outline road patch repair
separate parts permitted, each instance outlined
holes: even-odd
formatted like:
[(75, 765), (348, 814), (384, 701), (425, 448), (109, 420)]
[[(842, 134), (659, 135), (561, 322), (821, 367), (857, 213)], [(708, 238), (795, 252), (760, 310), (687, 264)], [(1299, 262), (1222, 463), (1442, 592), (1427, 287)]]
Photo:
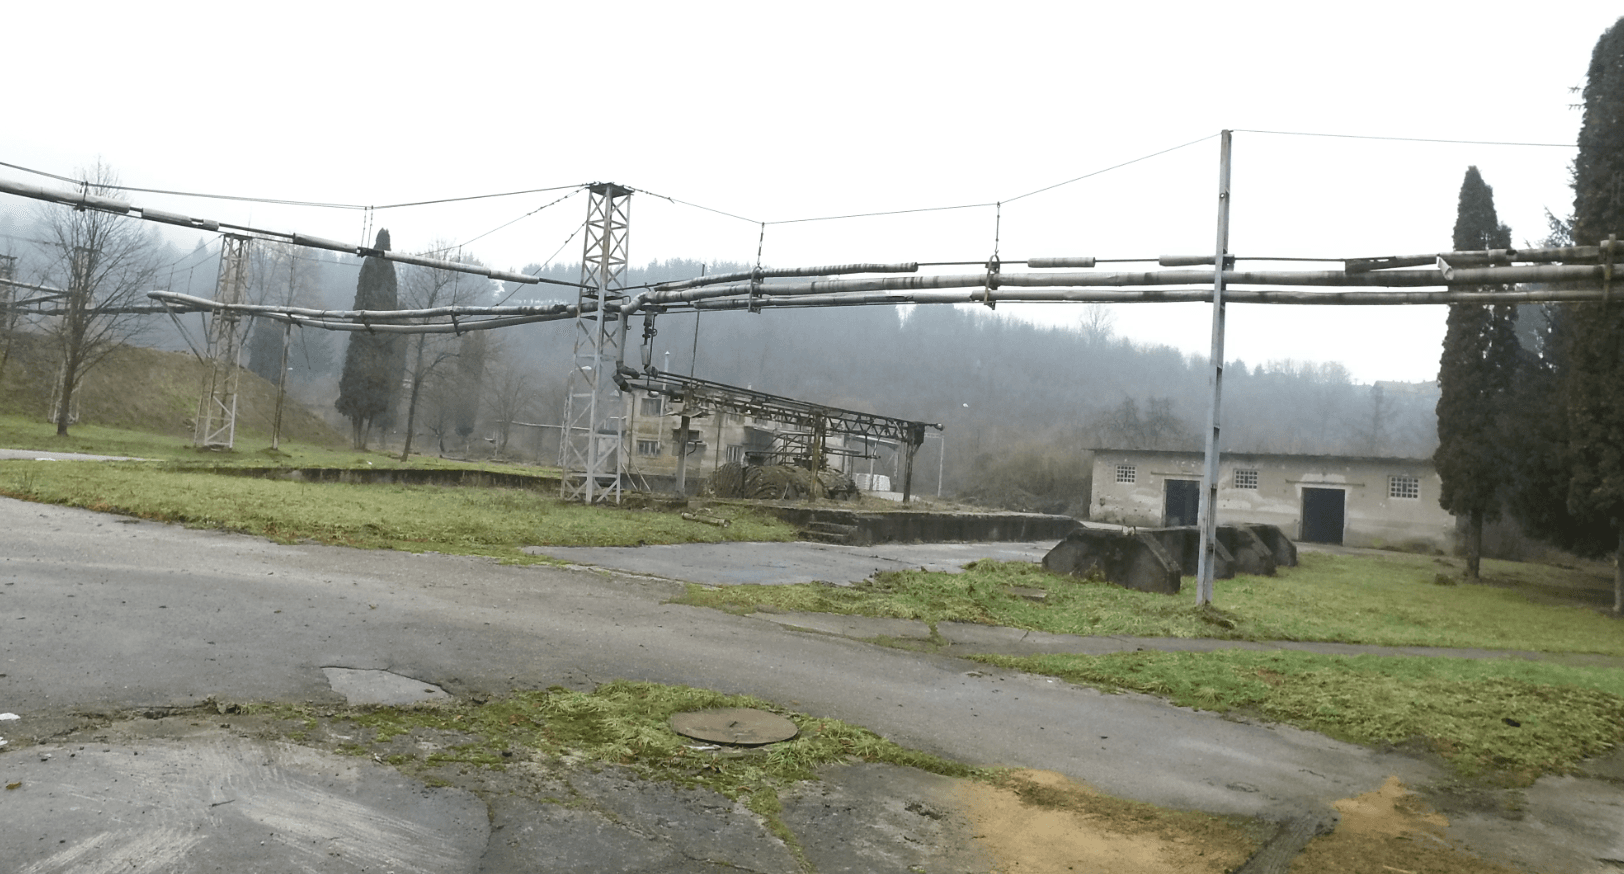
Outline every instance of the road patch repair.
[(399, 706), (450, 700), (451, 696), (438, 686), (385, 670), (336, 667), (323, 667), (322, 670), (333, 690), (344, 697), (349, 705), (378, 705)]

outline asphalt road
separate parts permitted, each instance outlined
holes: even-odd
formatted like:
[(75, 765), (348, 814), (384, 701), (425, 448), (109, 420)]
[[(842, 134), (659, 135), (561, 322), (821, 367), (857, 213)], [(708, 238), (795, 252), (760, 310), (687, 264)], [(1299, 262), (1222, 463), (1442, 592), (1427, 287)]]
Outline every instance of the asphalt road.
[(756, 619), (666, 603), (676, 583), (588, 570), (505, 566), (481, 559), (271, 544), (261, 540), (0, 499), (0, 708), (22, 718), (0, 724), (0, 736), (46, 736), (72, 712), (196, 704), (206, 699), (342, 701), (324, 669), (388, 670), (460, 695), (559, 685), (584, 689), (613, 677), (684, 684), (763, 697), (812, 714), (860, 723), (900, 743), (967, 762), (1054, 769), (1121, 797), (1180, 807), (1284, 819), (1327, 809), (1331, 801), (1374, 790), (1391, 774), (1413, 784), (1437, 777), (1431, 766), (1406, 756), (1371, 751), (1291, 728), (1229, 720), (1135, 695), (1111, 695), (941, 656), (887, 649)]

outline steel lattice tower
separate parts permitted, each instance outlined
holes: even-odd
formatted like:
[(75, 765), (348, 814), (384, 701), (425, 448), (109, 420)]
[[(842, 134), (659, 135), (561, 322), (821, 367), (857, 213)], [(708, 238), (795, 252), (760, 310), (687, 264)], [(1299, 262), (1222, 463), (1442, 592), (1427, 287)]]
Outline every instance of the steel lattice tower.
[[(210, 370), (206, 377), (196, 419), (194, 445), (209, 448), (232, 448), (234, 441), (240, 355), (243, 344), (244, 318), (231, 310), (219, 310), (211, 317), (207, 334)], [(246, 303), (249, 260), (249, 238), (227, 234), (222, 239), (216, 298), (222, 304)]]
[(630, 189), (611, 183), (593, 183), (590, 189), (574, 341), (574, 369), (570, 375), (560, 459), (563, 498), (591, 503), (612, 497), (619, 502), (624, 470), (621, 429), (624, 423), (623, 405), (612, 371), (619, 359), (620, 336), (615, 326), (620, 304), (628, 299), (624, 291), (628, 252)]

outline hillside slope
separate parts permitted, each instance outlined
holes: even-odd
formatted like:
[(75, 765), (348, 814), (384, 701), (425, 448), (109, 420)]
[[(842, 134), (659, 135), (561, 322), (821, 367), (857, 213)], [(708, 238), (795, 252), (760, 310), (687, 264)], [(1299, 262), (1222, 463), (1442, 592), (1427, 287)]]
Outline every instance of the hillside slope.
[[(185, 439), (192, 436), (206, 368), (193, 354), (124, 346), (114, 351), (87, 374), (76, 396), (79, 422), (155, 433)], [(0, 375), (0, 413), (48, 419), (47, 411), (59, 369), (57, 353), (46, 336), (27, 333), (0, 334), (0, 349), (9, 349), (9, 356)], [(240, 373), (236, 441), (269, 441), (275, 410), (277, 387), (245, 369)], [(346, 439), (308, 410), (290, 398), (284, 402), (282, 438), (322, 446), (343, 447)]]

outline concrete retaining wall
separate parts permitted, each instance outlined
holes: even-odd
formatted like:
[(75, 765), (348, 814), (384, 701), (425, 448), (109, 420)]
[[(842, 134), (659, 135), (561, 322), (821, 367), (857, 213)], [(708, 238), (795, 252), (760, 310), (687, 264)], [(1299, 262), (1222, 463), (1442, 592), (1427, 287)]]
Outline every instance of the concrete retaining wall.
[(830, 508), (759, 504), (751, 502), (740, 506), (749, 506), (804, 529), (815, 523), (854, 526), (856, 530), (847, 541), (851, 546), (896, 542), (971, 542), (990, 541), (1018, 542), (1060, 539), (1081, 527), (1081, 523), (1071, 517), (1036, 514), (999, 513), (946, 513), (918, 511), (868, 512)]
[(562, 486), (557, 476), (533, 476), (513, 473), (450, 469), (281, 468), (217, 467), (205, 469), (208, 473), (303, 482), (428, 485), (497, 488), (517, 488), (557, 493)]

